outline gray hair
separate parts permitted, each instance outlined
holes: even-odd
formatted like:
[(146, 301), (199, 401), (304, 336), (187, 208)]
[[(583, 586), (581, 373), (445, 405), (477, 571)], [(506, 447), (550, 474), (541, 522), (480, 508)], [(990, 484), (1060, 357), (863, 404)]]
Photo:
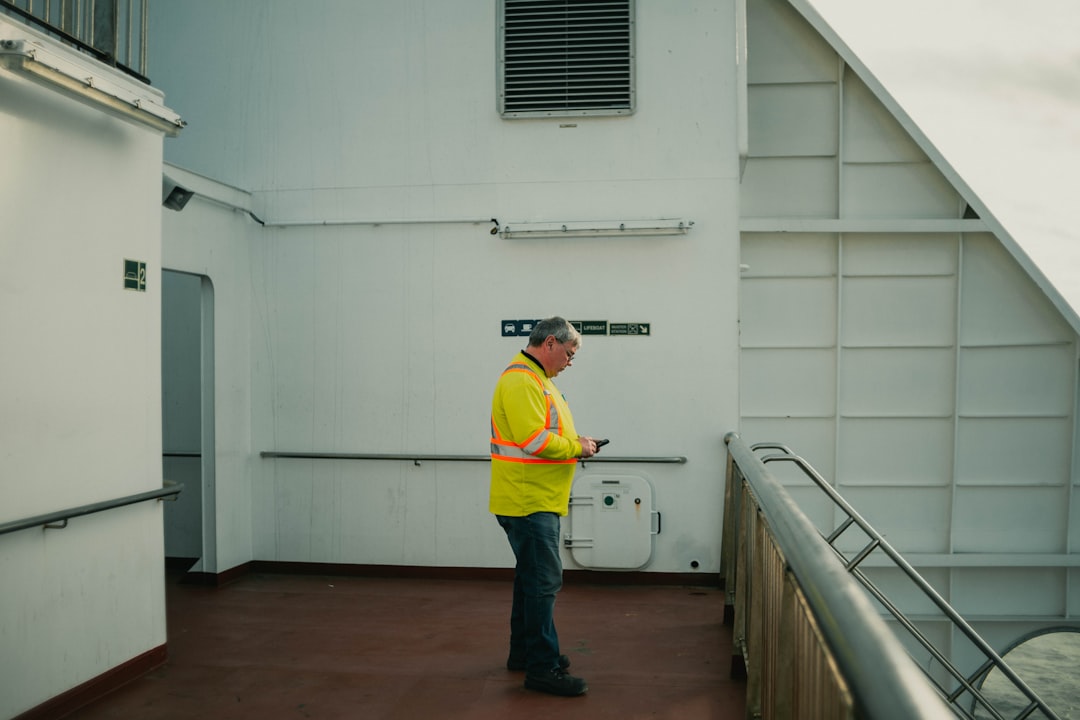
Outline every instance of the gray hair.
[(537, 322), (529, 337), (529, 345), (533, 347), (539, 347), (549, 335), (554, 337), (558, 343), (570, 343), (579, 347), (581, 343), (581, 335), (571, 323), (559, 316), (554, 316)]

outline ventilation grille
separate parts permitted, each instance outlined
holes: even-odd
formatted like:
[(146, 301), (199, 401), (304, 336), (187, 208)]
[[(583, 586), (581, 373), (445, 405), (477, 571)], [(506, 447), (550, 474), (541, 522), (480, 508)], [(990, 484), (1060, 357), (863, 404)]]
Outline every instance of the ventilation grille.
[(500, 111), (506, 116), (629, 114), (633, 109), (633, 0), (503, 0), (503, 26), (501, 36), (502, 84), (500, 90)]

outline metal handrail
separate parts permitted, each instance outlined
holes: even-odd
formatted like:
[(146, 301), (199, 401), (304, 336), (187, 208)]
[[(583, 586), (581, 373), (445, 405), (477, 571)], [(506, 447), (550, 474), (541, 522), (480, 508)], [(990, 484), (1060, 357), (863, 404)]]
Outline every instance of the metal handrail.
[[(729, 470), (737, 473), (748, 488), (790, 573), (801, 590), (826, 646), (853, 698), (857, 717), (879, 720), (938, 720), (956, 717), (908, 654), (856, 582), (835, 559), (835, 553), (786, 491), (744, 441), (734, 432), (724, 437), (730, 456)], [(725, 540), (729, 539), (728, 519), (732, 517), (725, 509)], [(769, 659), (749, 658), (750, 662), (768, 663)], [(751, 571), (744, 568), (739, 571), (740, 578)], [(725, 552), (725, 562), (733, 561)], [(783, 663), (784, 659), (774, 659), (773, 663)]]
[(183, 483), (167, 481), (162, 488), (104, 501), (98, 502), (18, 520), (0, 523), (0, 535), (40, 526), (52, 529), (59, 529), (67, 526), (67, 521), (70, 519), (155, 499), (178, 495), (184, 487)]
[[(261, 451), (259, 457), (268, 458), (361, 460), (385, 460), (412, 461), (418, 464), (422, 461), (437, 461), (490, 462), (490, 455), (465, 455), (414, 453), (391, 453), (387, 454), (373, 453), (337, 453), (315, 452)], [(582, 464), (599, 462), (604, 463), (649, 463), (686, 464), (687, 458), (683, 456), (629, 456), (607, 457), (594, 456), (581, 460)]]
[[(1051, 720), (1058, 720), (1058, 716), (1046, 704), (1008, 665), (1004, 660), (923, 577), (804, 459), (784, 445), (776, 443), (760, 443), (752, 446), (751, 451), (778, 450), (783, 454), (761, 457), (762, 465), (774, 462), (791, 462), (819, 487), (846, 518), (824, 539), (844, 564), (845, 568), (944, 669), (957, 683), (957, 688), (951, 691), (941, 686), (927, 673), (947, 701), (966, 717), (973, 717), (959, 704), (966, 692), (970, 694), (973, 704), (977, 704), (998, 720), (1005, 719), (976, 686), (992, 669), (997, 668), (1029, 702), (1018, 717), (1025, 718), (1036, 708)], [(858, 566), (876, 550), (882, 551), (974, 646), (986, 659), (970, 676), (965, 676), (872, 581)], [(853, 526), (857, 527), (868, 537), (868, 542), (850, 558), (834, 544)]]

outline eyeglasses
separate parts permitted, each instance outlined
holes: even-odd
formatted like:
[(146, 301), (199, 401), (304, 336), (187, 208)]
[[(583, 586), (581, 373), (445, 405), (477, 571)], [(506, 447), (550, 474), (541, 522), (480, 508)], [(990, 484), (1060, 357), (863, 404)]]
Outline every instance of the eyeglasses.
[(569, 342), (563, 343), (551, 338), (551, 347), (554, 348), (554, 343), (557, 343), (563, 346), (563, 350), (566, 355), (567, 363), (570, 364), (573, 360), (576, 354), (576, 348), (572, 350), (568, 349)]

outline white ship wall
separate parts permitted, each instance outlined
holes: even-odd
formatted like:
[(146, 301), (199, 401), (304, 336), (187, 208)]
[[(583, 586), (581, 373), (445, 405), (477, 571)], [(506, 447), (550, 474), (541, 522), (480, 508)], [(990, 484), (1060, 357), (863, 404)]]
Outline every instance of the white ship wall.
[[(747, 442), (782, 441), (804, 457), (995, 647), (1003, 650), (1027, 633), (1072, 622), (1080, 609), (1075, 488), (1080, 479), (1075, 467), (1077, 332), (1023, 264), (1024, 254), (994, 233), (993, 217), (951, 179), (932, 146), (918, 142), (888, 105), (792, 6), (775, 0), (751, 0), (748, 13), (749, 151), (742, 196), (741, 379), (740, 433)], [(950, 649), (961, 665), (973, 658), (964, 642), (909, 593), (896, 572), (874, 570), (902, 609), (911, 610), (938, 648)], [(829, 532), (839, 523), (830, 503), (790, 466), (770, 465), (817, 526)], [(969, 202), (984, 219), (964, 218)]]
[[(190, 410), (169, 415), (164, 439), (166, 452), (198, 451), (202, 458), (166, 458), (165, 468), (171, 479), (198, 485), (202, 512), (193, 519), (187, 508), (176, 508), (177, 514), (167, 514), (166, 536), (168, 556), (199, 559), (191, 570), (216, 574), (252, 560), (252, 473), (259, 460), (252, 444), (253, 311), (251, 254), (256, 232), (249, 215), (234, 208), (250, 205), (250, 194), (168, 165), (164, 172), (183, 187), (198, 193), (181, 212), (162, 210), (164, 240), (162, 266), (178, 274), (175, 278), (186, 313), (197, 302), (203, 323), (196, 334), (209, 335), (200, 345), (200, 376), (165, 377), (165, 388), (188, 405), (204, 392), (209, 395), (196, 418)], [(183, 365), (190, 369), (195, 360), (188, 358)], [(185, 337), (196, 331), (175, 331)], [(202, 538), (201, 543), (191, 541), (194, 534)], [(192, 499), (182, 497), (177, 506)]]
[[(486, 467), (481, 463), (266, 459), (259, 452), (485, 454), (490, 384), (522, 341), (498, 336), (500, 320), (547, 315), (652, 323), (651, 338), (586, 337), (580, 360), (560, 381), (583, 431), (613, 438), (609, 454), (687, 456), (687, 465), (588, 466), (583, 473), (634, 472), (653, 480), (664, 523), (649, 571), (717, 570), (720, 510), (718, 437), (734, 427), (749, 440), (784, 440), (809, 459), (968, 617), (996, 618), (990, 638), (1012, 621), (1031, 628), (1075, 615), (1072, 537), (1076, 333), (987, 212), (926, 143), (795, 9), (773, 0), (749, 2), (749, 159), (740, 185), (736, 55), (726, 51), (738, 36), (734, 2), (637, 8), (638, 111), (632, 117), (501, 120), (495, 110), (494, 8), (417, 2), (304, 15), (283, 4), (158, 7), (155, 78), (192, 123), (181, 139), (167, 146), (168, 161), (252, 191), (243, 204), (267, 225), (223, 208), (232, 225), (171, 232), (192, 209), (166, 221), (166, 266), (208, 274), (216, 291), (215, 313), (235, 330), (217, 334), (217, 353), (230, 361), (217, 383), (250, 392), (250, 446), (242, 422), (229, 422), (229, 472), (217, 471), (216, 556), (207, 564), (220, 572), (249, 559), (424, 566), (504, 566), (511, 556), (486, 512)], [(509, 240), (488, 234), (492, 223), (633, 219), (680, 216), (696, 223), (684, 238)], [(832, 520), (812, 495), (793, 489), (809, 514), (823, 525)], [(303, 63), (284, 60), (299, 37), (310, 38)], [(202, 53), (178, 61), (202, 31)], [(237, 299), (250, 294), (250, 305), (220, 299), (226, 285)], [(995, 593), (1001, 585), (1038, 591)], [(174, 246), (188, 259), (171, 263)], [(969, 205), (985, 217), (964, 218)]]
[[(487, 507), (488, 467), (482, 462), (263, 459), (260, 451), (487, 455), (490, 395), (496, 378), (525, 339), (501, 337), (501, 321), (561, 314), (571, 319), (650, 323), (650, 337), (587, 336), (574, 367), (558, 379), (582, 432), (613, 439), (607, 455), (688, 457), (686, 465), (589, 465), (587, 473), (635, 473), (653, 481), (664, 524), (649, 571), (718, 571), (723, 431), (737, 419), (738, 158), (735, 53), (729, 49), (736, 34), (734, 2), (693, 2), (674, 7), (640, 3), (637, 15), (637, 111), (632, 117), (502, 120), (496, 112), (495, 3), (413, 1), (396, 3), (326, 4), (317, 13), (289, 2), (161, 3), (153, 6), (151, 74), (190, 125), (165, 151), (169, 163), (248, 191), (255, 220), (195, 198), (183, 213), (166, 213), (164, 263), (170, 269), (207, 274), (214, 287), (217, 404), (216, 555), (207, 565), (220, 572), (249, 560), (438, 566), (507, 566), (513, 559)], [(498, 223), (636, 220), (674, 217), (696, 223), (684, 237), (505, 240), (488, 231)], [(245, 447), (245, 421), (221, 422), (246, 401), (251, 437)], [(229, 225), (202, 224), (193, 213), (229, 216)]]
[[(5, 71), (0, 71), (0, 356), (0, 521), (5, 523), (161, 488), (160, 298), (160, 210), (162, 134), (130, 124)], [(151, 501), (72, 519), (64, 529), (33, 528), (0, 535), (0, 717), (9, 718), (166, 643), (161, 503)], [(146, 292), (124, 289), (125, 258), (146, 263)], [(26, 27), (0, 18), (0, 39), (33, 37)]]

